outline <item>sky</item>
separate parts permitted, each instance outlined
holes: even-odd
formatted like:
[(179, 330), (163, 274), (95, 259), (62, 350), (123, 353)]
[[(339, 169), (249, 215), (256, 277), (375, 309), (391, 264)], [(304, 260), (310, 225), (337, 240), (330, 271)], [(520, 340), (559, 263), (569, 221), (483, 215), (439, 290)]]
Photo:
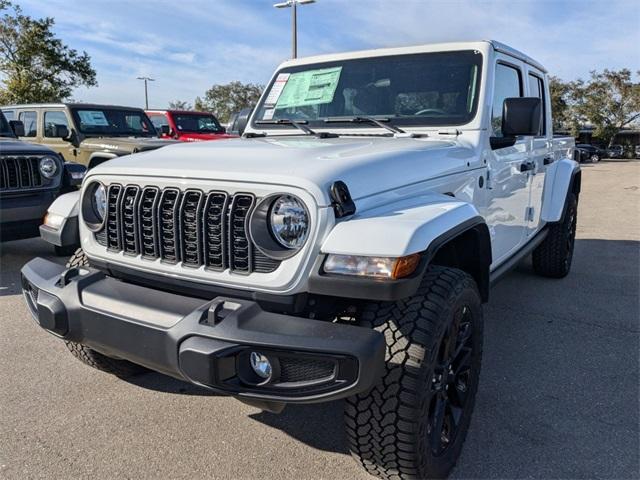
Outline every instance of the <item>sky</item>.
[[(79, 101), (144, 106), (143, 84), (135, 77), (148, 76), (157, 80), (149, 84), (149, 107), (164, 108), (172, 99), (192, 102), (211, 86), (236, 80), (265, 84), (275, 68), (291, 54), (291, 9), (274, 9), (272, 0), (16, 0), (27, 14), (37, 17), (49, 16), (55, 18), (55, 33), (70, 47), (88, 53), (97, 72), (98, 87), (77, 89), (72, 97)], [(503, 42), (528, 54), (546, 66), (550, 73), (566, 80), (588, 77), (590, 70), (629, 68), (640, 71), (640, 9), (638, 0), (318, 0), (313, 4), (298, 7), (298, 56), (447, 41), (493, 39)]]

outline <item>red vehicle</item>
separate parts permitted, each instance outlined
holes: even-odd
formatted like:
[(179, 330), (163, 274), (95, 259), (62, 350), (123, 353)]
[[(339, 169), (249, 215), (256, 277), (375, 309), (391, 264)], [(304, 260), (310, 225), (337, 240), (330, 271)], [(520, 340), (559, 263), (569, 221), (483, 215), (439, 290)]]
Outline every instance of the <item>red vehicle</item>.
[(162, 138), (170, 138), (187, 142), (211, 140), (216, 140), (235, 137), (235, 136), (226, 134), (225, 129), (213, 114), (206, 112), (187, 111), (175, 110), (148, 110), (146, 113), (160, 134)]

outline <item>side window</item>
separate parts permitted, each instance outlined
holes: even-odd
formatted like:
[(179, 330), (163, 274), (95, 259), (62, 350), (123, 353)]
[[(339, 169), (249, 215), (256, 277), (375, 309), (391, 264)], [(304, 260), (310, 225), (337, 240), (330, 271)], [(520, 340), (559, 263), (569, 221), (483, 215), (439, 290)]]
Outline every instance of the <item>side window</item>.
[(496, 68), (492, 115), (491, 121), (493, 130), (493, 135), (497, 137), (502, 137), (502, 130), (501, 132), (503, 103), (506, 98), (518, 97), (522, 96), (522, 87), (521, 74), (519, 69), (503, 64), (497, 64)]
[(55, 133), (55, 126), (60, 125), (65, 126), (69, 128), (67, 117), (63, 111), (46, 111), (44, 114), (44, 136), (47, 137), (52, 138), (56, 137)]
[(34, 111), (26, 111), (24, 112), (20, 112), (18, 119), (23, 122), (25, 130), (25, 137), (37, 137), (37, 113)]
[(3, 112), (7, 120), (14, 120), (15, 118), (15, 112), (12, 110), (3, 110)]
[(149, 115), (149, 117), (152, 123), (157, 130), (160, 131), (161, 126), (165, 125), (169, 125), (167, 119), (165, 115)]
[(542, 79), (536, 75), (532, 74), (529, 74), (529, 86), (530, 96), (536, 97), (541, 99), (542, 105), (541, 113), (542, 115), (542, 119), (540, 129), (537, 136), (542, 136), (546, 135), (546, 108), (544, 90), (544, 83)]

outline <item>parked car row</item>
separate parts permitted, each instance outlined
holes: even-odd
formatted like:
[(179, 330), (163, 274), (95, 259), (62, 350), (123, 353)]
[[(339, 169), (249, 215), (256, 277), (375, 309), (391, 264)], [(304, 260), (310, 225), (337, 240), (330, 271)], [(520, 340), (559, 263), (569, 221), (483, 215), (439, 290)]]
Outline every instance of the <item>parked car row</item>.
[[(625, 158), (625, 149), (623, 145), (613, 145), (605, 149), (592, 144), (576, 144), (575, 148), (576, 150), (576, 157), (580, 162), (584, 162), (588, 161), (592, 163), (599, 162), (602, 158), (620, 159)], [(633, 150), (633, 156), (636, 158), (640, 158), (640, 145), (636, 145)]]
[(80, 103), (48, 103), (40, 104), (8, 105), (0, 108), (2, 116), (0, 154), (0, 211), (2, 218), (0, 238), (4, 241), (41, 235), (55, 246), (57, 254), (66, 254), (77, 245), (77, 225), (71, 220), (62, 230), (64, 235), (52, 235), (53, 226), (60, 228), (64, 219), (57, 218), (54, 211), (45, 217), (47, 210), (58, 195), (71, 191), (81, 183), (84, 172), (114, 158), (155, 149), (177, 143), (231, 138), (212, 113), (174, 110), (152, 110), (146, 112), (140, 108)]

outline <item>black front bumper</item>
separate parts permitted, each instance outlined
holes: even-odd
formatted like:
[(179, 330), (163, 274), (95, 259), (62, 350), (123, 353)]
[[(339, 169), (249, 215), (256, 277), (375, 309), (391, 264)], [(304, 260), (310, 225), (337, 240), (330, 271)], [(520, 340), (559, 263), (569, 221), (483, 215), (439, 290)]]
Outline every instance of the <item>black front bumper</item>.
[[(69, 269), (37, 257), (22, 268), (23, 289), (26, 302), (41, 327), (62, 338), (84, 344), (106, 355), (131, 361), (157, 371), (221, 392), (233, 395), (268, 409), (287, 403), (313, 403), (337, 399), (367, 390), (377, 379), (384, 365), (384, 339), (381, 333), (366, 328), (266, 312), (254, 301), (219, 296), (209, 301), (126, 283), (108, 276), (96, 269)], [(272, 377), (268, 382), (257, 376), (249, 364), (251, 351), (266, 356), (272, 364)]]
[(59, 190), (49, 190), (40, 192), (20, 193), (0, 196), (0, 240), (5, 241), (34, 237), (39, 235), (38, 227), (42, 222), (48, 208), (59, 193)]

